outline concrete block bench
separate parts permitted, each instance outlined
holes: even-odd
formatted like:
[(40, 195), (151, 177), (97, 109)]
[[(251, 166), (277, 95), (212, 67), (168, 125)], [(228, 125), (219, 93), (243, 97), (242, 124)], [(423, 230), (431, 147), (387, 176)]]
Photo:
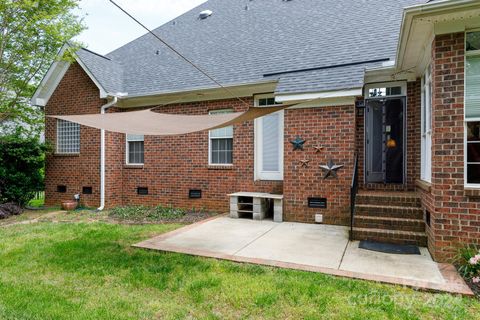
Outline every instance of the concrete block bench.
[(269, 200), (273, 200), (273, 220), (276, 222), (283, 222), (283, 195), (276, 194), (249, 192), (236, 192), (238, 193), (229, 194), (230, 200), (230, 217), (234, 218), (238, 218), (243, 214), (252, 214), (253, 220), (261, 220), (265, 219), (269, 204)]

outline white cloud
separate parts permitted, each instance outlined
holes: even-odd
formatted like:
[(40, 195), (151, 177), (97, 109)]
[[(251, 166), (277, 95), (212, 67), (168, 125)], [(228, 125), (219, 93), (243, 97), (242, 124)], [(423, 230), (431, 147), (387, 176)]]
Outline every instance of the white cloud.
[[(77, 39), (86, 45), (89, 49), (102, 54), (106, 54), (147, 32), (107, 0), (81, 0), (78, 14), (83, 17), (88, 29), (83, 32)], [(161, 25), (204, 2), (204, 0), (117, 0), (115, 1), (136, 18), (148, 27), (152, 29)]]

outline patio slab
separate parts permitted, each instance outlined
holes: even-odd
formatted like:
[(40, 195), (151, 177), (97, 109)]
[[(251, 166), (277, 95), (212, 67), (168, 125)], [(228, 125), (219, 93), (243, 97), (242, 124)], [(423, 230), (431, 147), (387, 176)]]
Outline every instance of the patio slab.
[(343, 253), (348, 243), (348, 232), (344, 227), (308, 224), (290, 223), (289, 222), (276, 224), (276, 226), (252, 243), (236, 253), (237, 256), (280, 261), (329, 268), (338, 268), (342, 260)]
[(441, 273), (436, 262), (432, 260), (427, 248), (420, 247), (421, 255), (407, 254), (391, 254), (367, 250), (359, 248), (359, 241), (354, 241), (349, 243), (339, 270), (341, 270), (364, 273), (369, 273), (381, 276), (391, 276), (399, 278), (420, 281), (426, 281), (441, 284), (445, 284), (446, 282)]
[(134, 245), (135, 247), (188, 254), (286, 268), (325, 273), (334, 275), (402, 285), (421, 289), (474, 295), (452, 265), (433, 262), (426, 248), (420, 248), (422, 255), (406, 255), (381, 253), (358, 248), (359, 241), (348, 242), (348, 228), (340, 226), (294, 223), (287, 222), (279, 223), (264, 220), (256, 221), (245, 219), (236, 219), (223, 216), (205, 220), (170, 232)]

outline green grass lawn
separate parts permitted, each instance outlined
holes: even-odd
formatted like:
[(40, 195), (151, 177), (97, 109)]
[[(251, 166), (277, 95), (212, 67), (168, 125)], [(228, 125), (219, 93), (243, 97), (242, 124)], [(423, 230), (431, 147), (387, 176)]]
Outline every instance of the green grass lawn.
[(60, 223), (44, 222), (35, 224), (0, 227), (0, 319), (193, 319), (247, 319), (251, 318), (296, 319), (479, 319), (480, 304), (478, 300), (445, 294), (424, 293), (401, 287), (334, 277), (317, 273), (278, 269), (189, 256), (180, 254), (156, 252), (132, 248), (131, 244), (174, 229), (180, 225), (126, 225), (101, 222)]

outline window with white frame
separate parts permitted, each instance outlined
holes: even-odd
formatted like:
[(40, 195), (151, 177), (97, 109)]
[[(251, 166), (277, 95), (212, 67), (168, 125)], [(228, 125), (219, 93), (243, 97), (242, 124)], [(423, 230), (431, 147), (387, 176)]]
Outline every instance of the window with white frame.
[[(220, 128), (209, 131), (209, 165), (229, 165), (233, 164), (233, 126), (229, 126)], [(209, 114), (220, 114), (231, 113), (234, 111), (231, 109), (225, 109), (221, 110), (214, 110), (209, 112)]]
[(80, 153), (80, 124), (75, 123), (59, 119), (57, 121), (57, 135), (56, 152), (63, 154), (75, 154)]
[(465, 70), (465, 135), (466, 139), (465, 144), (466, 149), (465, 164), (465, 178), (466, 184), (472, 184), (480, 186), (480, 30), (476, 31), (466, 32), (466, 47)]
[(402, 87), (400, 86), (393, 86), (391, 87), (381, 87), (369, 88), (369, 97), (372, 98), (384, 97), (391, 96), (395, 96), (402, 95)]
[(126, 136), (126, 164), (144, 164), (144, 135), (128, 134)]
[(432, 158), (431, 154), (432, 136), (431, 116), (432, 112), (432, 83), (431, 66), (428, 66), (422, 79), (421, 100), (421, 172), (421, 179), (427, 182), (431, 182), (431, 164)]
[[(284, 132), (284, 111), (280, 111), (255, 119), (255, 180), (283, 180), (283, 154)], [(275, 100), (271, 95), (258, 95), (255, 101), (257, 107), (264, 107), (276, 105)]]

